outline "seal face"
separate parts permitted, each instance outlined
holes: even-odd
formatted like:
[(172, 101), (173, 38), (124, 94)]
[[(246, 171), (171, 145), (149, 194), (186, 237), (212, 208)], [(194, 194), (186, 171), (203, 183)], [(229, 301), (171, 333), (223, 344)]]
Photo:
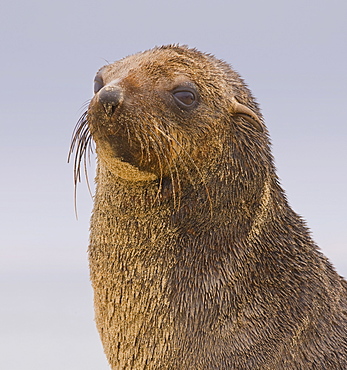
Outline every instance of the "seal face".
[(94, 96), (76, 128), (70, 151), (76, 149), (75, 166), (75, 182), (79, 179), (82, 157), (87, 155), (91, 140), (95, 140), (98, 163), (89, 252), (97, 325), (108, 359), (113, 369), (310, 369), (347, 369), (347, 284), (335, 271), (313, 242), (303, 221), (289, 206), (276, 176), (267, 133), (260, 110), (251, 93), (239, 75), (226, 64), (210, 55), (182, 46), (170, 45), (135, 54), (99, 69), (94, 82)]
[[(139, 55), (132, 56), (102, 68), (95, 77), (94, 86), (95, 95), (90, 104), (88, 111), (88, 123), (91, 134), (97, 145), (98, 156), (108, 163), (108, 168), (119, 177), (132, 181), (152, 180), (167, 176), (173, 170), (175, 158), (180, 157), (183, 152), (195, 162), (198, 153), (194, 153), (198, 145), (194, 141), (210, 141), (208, 135), (215, 135), (216, 125), (223, 117), (232, 115), (240, 117), (258, 131), (262, 129), (261, 118), (248, 106), (237, 101), (244, 98), (237, 89), (233, 90), (230, 85), (225, 85), (225, 80), (233, 76), (228, 77), (226, 68), (221, 62), (212, 64), (208, 57), (194, 51), (188, 52), (199, 57), (196, 61), (190, 54), (189, 58), (178, 52), (179, 48), (162, 48)], [(211, 67), (209, 72), (206, 68), (207, 62)], [(207, 122), (206, 115), (211, 116)]]

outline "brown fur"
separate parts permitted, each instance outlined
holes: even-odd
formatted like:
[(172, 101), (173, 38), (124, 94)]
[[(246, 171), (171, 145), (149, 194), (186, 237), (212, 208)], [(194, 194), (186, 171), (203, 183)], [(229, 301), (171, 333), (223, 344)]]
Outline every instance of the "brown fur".
[[(97, 91), (86, 113), (79, 122), (73, 144), (77, 145), (76, 174), (78, 178), (80, 161), (90, 140), (89, 131), (96, 144), (98, 163), (95, 200), (92, 218), (89, 253), (92, 282), (95, 294), (96, 322), (108, 360), (114, 369), (347, 369), (347, 285), (316, 247), (303, 221), (289, 206), (277, 179), (269, 146), (269, 140), (258, 106), (242, 80), (227, 64), (193, 49), (177, 46), (167, 46), (136, 54), (104, 67), (97, 75)], [(183, 109), (174, 100), (172, 94), (176, 87), (188, 83), (198, 92), (196, 105), (191, 109)], [(100, 95), (105, 87), (119, 90), (119, 104), (114, 106), (100, 101)]]

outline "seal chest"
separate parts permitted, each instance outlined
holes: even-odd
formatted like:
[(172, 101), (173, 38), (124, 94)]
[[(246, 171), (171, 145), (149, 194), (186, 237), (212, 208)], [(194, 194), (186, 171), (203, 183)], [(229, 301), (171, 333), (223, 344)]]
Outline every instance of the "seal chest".
[(114, 369), (347, 369), (347, 285), (313, 243), (303, 221), (289, 206), (277, 178), (270, 150), (267, 131), (257, 104), (242, 79), (225, 63), (211, 56), (186, 47), (172, 45), (154, 49), (130, 56), (100, 69), (95, 78), (95, 94), (76, 128), (71, 150), (76, 148), (75, 179), (79, 179), (80, 163), (86, 154), (91, 140), (95, 140), (98, 163), (90, 239), (89, 254), (97, 325), (108, 360)]

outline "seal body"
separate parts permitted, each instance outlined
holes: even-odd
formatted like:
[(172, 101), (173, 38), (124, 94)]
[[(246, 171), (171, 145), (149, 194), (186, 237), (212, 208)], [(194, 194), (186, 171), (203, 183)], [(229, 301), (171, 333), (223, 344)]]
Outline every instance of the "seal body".
[(258, 106), (242, 79), (225, 63), (211, 56), (186, 47), (173, 45), (154, 49), (128, 57), (102, 68), (95, 78), (95, 94), (76, 131), (74, 145), (78, 145), (77, 168), (91, 136), (95, 142), (98, 160), (95, 201), (91, 224), (89, 253), (92, 285), (94, 289), (96, 322), (109, 363), (115, 369), (347, 369), (347, 285), (313, 242), (303, 221), (289, 206), (277, 178), (270, 150), (268, 135)]

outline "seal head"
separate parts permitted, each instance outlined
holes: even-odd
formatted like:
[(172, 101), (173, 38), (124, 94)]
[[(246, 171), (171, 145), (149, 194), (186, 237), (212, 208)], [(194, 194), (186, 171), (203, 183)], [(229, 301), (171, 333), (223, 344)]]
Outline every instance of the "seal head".
[(194, 50), (170, 47), (151, 50), (140, 55), (131, 56), (115, 63), (101, 68), (95, 77), (94, 88), (95, 95), (89, 106), (87, 120), (91, 134), (97, 145), (98, 156), (114, 174), (128, 181), (149, 181), (170, 176), (177, 170), (179, 159), (185, 156), (198, 166), (199, 158), (198, 142), (204, 141), (207, 146), (213, 145), (216, 127), (222, 119), (228, 125), (239, 125), (257, 135), (262, 133), (264, 129), (261, 116), (253, 100), (245, 99), (249, 94), (238, 80), (238, 89), (227, 81), (239, 77), (230, 73), (224, 64)]

